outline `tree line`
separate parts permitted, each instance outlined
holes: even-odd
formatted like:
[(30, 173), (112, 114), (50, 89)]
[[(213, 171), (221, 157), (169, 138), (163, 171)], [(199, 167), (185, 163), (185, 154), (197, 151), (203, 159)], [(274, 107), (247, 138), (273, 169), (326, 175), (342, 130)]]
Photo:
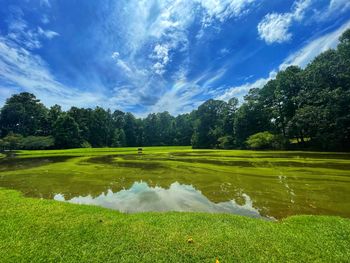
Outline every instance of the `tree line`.
[(1, 149), (32, 149), (94, 147), (117, 147), (191, 145), (195, 148), (254, 149), (303, 149), (349, 151), (350, 147), (350, 28), (340, 37), (338, 46), (319, 55), (304, 69), (295, 66), (291, 66), (281, 71), (263, 87), (251, 89), (240, 105), (237, 98), (232, 98), (228, 102), (210, 99), (189, 113), (173, 116), (166, 112), (149, 114), (146, 118), (137, 118), (131, 113), (118, 110), (113, 111), (99, 107), (94, 109), (73, 107), (64, 112), (58, 104), (47, 109), (33, 94), (24, 92), (10, 97), (0, 111), (0, 145)]

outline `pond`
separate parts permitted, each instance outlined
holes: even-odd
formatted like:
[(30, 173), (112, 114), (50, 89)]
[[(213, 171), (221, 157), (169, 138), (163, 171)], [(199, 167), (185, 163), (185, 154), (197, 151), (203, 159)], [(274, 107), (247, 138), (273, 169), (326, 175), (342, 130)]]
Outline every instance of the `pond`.
[(341, 153), (279, 152), (226, 151), (212, 150), (207, 151), (191, 150), (179, 150), (169, 147), (161, 150), (145, 149), (142, 155), (129, 151), (85, 152), (58, 154), (51, 155), (49, 151), (36, 155), (22, 155), (0, 159), (0, 187), (18, 190), (28, 197), (44, 198), (73, 203), (95, 205), (128, 213), (156, 211), (161, 212), (167, 211), (229, 213), (264, 219), (279, 219), (298, 214), (335, 215), (350, 218), (350, 155)]

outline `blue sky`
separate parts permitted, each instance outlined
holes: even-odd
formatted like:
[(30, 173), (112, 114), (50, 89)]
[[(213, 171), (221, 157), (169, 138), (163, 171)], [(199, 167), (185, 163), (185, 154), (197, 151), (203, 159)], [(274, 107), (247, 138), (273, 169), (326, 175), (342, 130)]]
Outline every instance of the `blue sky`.
[(97, 1), (75, 0), (0, 0), (0, 106), (11, 94), (23, 91), (32, 92), (48, 106), (58, 103), (66, 109), (72, 106), (85, 107), (101, 106), (131, 112), (141, 117), (151, 112), (168, 111), (174, 115), (190, 111), (209, 98), (227, 100), (232, 97), (242, 98), (250, 88), (262, 86), (281, 69), (293, 64), (303, 67), (319, 53), (337, 45), (338, 38), (344, 30), (350, 27), (350, 0), (275, 0), (111, 0)]

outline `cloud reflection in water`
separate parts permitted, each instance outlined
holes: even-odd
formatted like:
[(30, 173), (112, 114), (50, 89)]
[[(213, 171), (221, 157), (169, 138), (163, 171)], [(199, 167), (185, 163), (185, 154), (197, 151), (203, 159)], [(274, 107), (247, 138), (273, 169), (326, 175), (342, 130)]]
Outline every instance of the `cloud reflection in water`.
[(96, 197), (90, 196), (92, 195), (75, 197), (69, 200), (65, 200), (64, 195), (60, 194), (55, 194), (54, 199), (58, 201), (65, 201), (70, 203), (91, 205), (95, 205), (128, 213), (132, 213), (154, 211), (169, 211), (192, 212), (227, 213), (242, 215), (257, 218), (262, 218), (258, 209), (254, 208), (251, 199), (248, 195), (243, 194), (245, 201), (245, 205), (239, 205), (233, 200), (225, 202), (217, 203), (212, 202), (199, 191), (190, 185), (183, 185), (176, 182), (170, 185), (170, 189), (165, 189), (159, 186), (151, 187), (145, 182), (135, 182), (130, 189), (125, 189), (115, 193), (110, 190)]

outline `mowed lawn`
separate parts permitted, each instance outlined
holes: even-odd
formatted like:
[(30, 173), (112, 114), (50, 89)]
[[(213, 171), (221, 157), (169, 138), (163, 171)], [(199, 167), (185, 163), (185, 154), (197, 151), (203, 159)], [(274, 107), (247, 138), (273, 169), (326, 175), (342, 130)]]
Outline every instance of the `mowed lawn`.
[[(216, 258), (221, 262), (350, 262), (350, 219), (328, 216), (293, 216), (277, 221), (269, 221), (228, 214), (185, 213), (181, 212), (127, 214), (94, 206), (77, 205), (44, 199), (24, 197), (20, 192), (0, 188), (0, 262), (215, 262)], [(19, 153), (21, 158), (37, 156), (83, 156), (90, 156), (109, 154), (115, 150), (104, 149), (98, 150), (89, 149), (85, 150), (49, 151), (27, 151)], [(152, 155), (166, 153), (170, 149), (162, 148), (148, 148)], [(45, 168), (35, 167), (27, 170), (29, 175), (38, 172)], [(173, 148), (171, 150), (191, 152), (190, 148)], [(135, 154), (135, 149), (122, 149), (123, 153)], [(258, 153), (241, 152), (248, 157)], [(79, 167), (68, 161), (68, 167)], [(230, 151), (222, 151), (223, 155), (230, 155)], [(19, 172), (12, 171), (14, 176)], [(59, 164), (47, 164), (55, 166)]]
[[(274, 222), (231, 215), (195, 213), (153, 213), (125, 214), (93, 206), (83, 206), (46, 200), (23, 198), (18, 192), (7, 190), (0, 190), (0, 262), (215, 262), (216, 257), (223, 262), (348, 262), (350, 258), (350, 220), (337, 217), (313, 216), (297, 216)], [(189, 237), (193, 239), (193, 243), (188, 242)]]

